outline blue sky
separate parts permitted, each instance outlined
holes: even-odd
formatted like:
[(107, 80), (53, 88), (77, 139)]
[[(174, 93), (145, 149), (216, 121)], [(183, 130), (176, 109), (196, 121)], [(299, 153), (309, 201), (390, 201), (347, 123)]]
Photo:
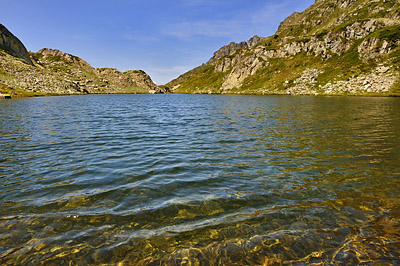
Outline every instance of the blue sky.
[(313, 4), (314, 0), (246, 0), (169, 0), (95, 0), (19, 0), (5, 1), (1, 4), (1, 22), (24, 43), (28, 50), (35, 52), (42, 48), (54, 48), (81, 57), (95, 67), (114, 67), (124, 71), (131, 69), (141, 69), (147, 72), (157, 84), (164, 84), (187, 71), (208, 61), (216, 50), (232, 41), (239, 42), (248, 39), (254, 35), (269, 36), (274, 34), (280, 22), (294, 11), (302, 11)]

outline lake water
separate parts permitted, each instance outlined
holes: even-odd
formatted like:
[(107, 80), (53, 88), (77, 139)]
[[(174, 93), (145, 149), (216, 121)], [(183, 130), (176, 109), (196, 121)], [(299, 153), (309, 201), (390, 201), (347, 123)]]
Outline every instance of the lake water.
[(9, 265), (306, 265), (360, 265), (400, 265), (400, 98), (248, 96), (195, 95), (89, 95), (76, 96), (14, 99), (0, 102), (0, 264)]

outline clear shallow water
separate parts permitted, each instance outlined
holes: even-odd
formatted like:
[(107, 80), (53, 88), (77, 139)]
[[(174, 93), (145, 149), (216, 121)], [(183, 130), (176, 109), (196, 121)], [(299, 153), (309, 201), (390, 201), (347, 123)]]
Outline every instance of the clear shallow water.
[(297, 97), (181, 95), (93, 95), (78, 96), (17, 99), (0, 102), (0, 264), (11, 265), (210, 265), (299, 265), (324, 263), (328, 265), (400, 265), (400, 98)]

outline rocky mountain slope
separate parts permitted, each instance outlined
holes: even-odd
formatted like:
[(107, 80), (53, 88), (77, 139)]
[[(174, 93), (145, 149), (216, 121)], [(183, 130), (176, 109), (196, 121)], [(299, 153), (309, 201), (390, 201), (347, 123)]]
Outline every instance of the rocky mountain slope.
[(400, 0), (316, 0), (314, 4), (303, 12), (293, 14), (281, 23), (275, 35), (265, 38), (258, 37), (256, 42), (229, 45), (217, 51), (209, 62), (186, 73), (167, 84), (174, 92), (187, 93), (226, 93), (253, 94), (356, 95), (396, 95), (400, 93)]
[(127, 71), (123, 73), (116, 69), (108, 68), (95, 69), (83, 59), (54, 49), (43, 49), (35, 53), (28, 53), (22, 42), (4, 27), (0, 23), (0, 93), (8, 93), (21, 96), (51, 94), (76, 94), (99, 93), (161, 93), (166, 91), (158, 88), (144, 71), (136, 70)]

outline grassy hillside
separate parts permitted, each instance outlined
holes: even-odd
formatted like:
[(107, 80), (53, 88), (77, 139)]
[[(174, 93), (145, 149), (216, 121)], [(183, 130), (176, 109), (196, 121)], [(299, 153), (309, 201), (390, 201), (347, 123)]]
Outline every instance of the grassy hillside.
[(265, 39), (256, 46), (249, 49), (239, 49), (209, 64), (203, 65), (188, 72), (167, 84), (174, 92), (187, 93), (230, 93), (253, 94), (327, 94), (340, 95), (344, 94), (355, 95), (399, 95), (400, 57), (400, 5), (398, 1), (390, 0), (382, 1), (346, 0), (337, 1), (327, 0), (317, 0), (316, 3), (302, 13), (295, 13), (282, 22), (276, 34)]

